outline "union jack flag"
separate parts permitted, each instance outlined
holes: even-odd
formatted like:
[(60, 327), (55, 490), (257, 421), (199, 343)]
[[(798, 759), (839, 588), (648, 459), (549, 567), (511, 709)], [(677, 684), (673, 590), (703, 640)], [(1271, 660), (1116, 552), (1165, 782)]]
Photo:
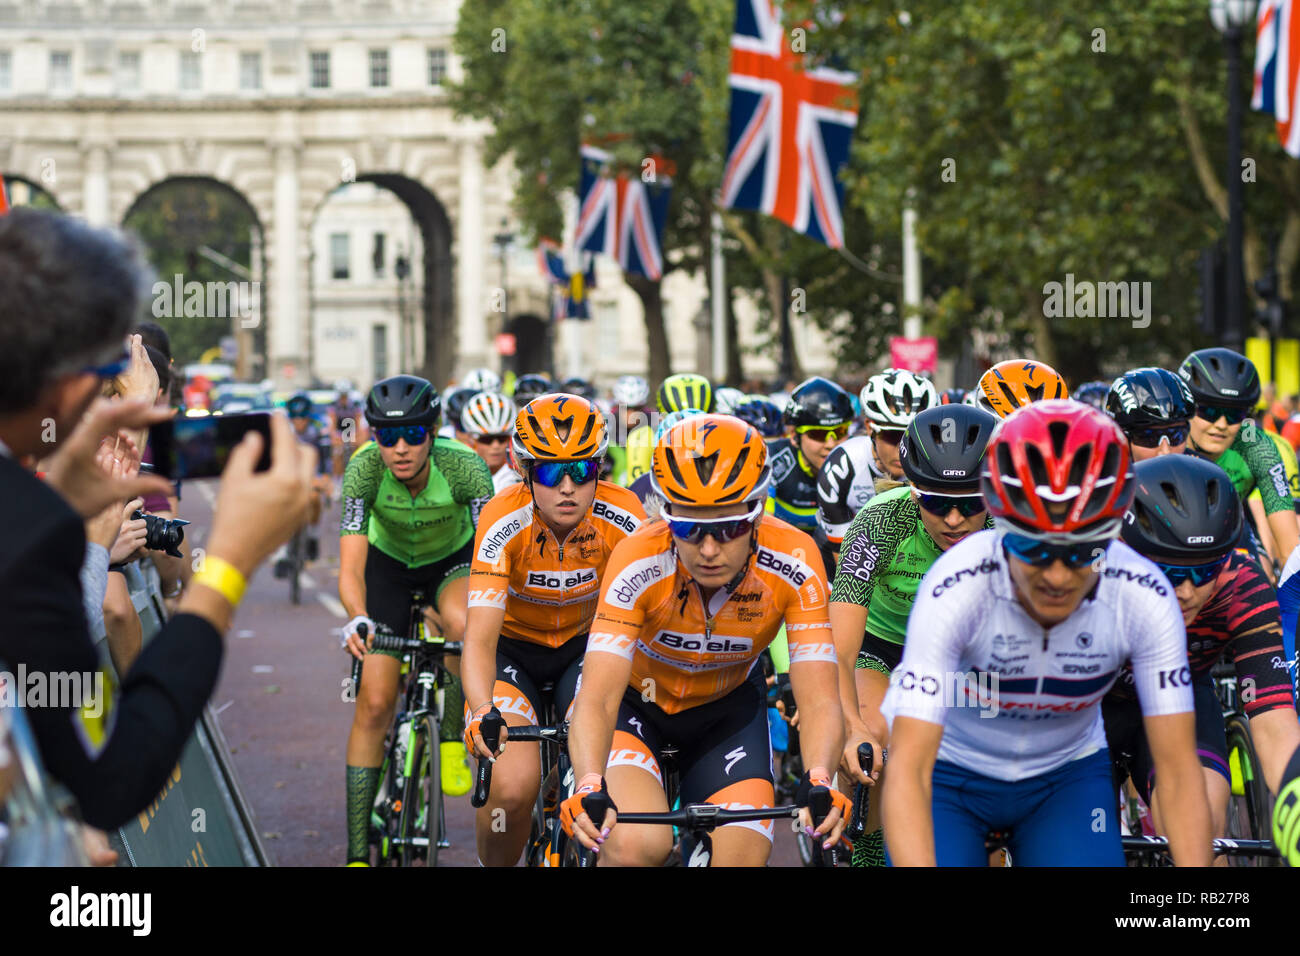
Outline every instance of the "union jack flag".
[(594, 256), (585, 253), (582, 257), (585, 266), (580, 271), (569, 274), (559, 245), (552, 240), (544, 238), (538, 242), (538, 259), (540, 272), (552, 285), (552, 318), (557, 320), (565, 318), (590, 319), (587, 290), (595, 287)]
[(858, 115), (857, 74), (823, 67), (804, 69), (803, 55), (794, 53), (773, 0), (738, 0), (731, 44), (729, 149), (722, 186), (723, 206), (757, 210), (779, 219), (798, 231), (835, 249), (843, 246), (843, 189), (838, 176), (846, 162)]
[(1258, 9), (1257, 19), (1254, 85), (1251, 104), (1253, 109), (1274, 115), (1279, 140), (1289, 155), (1300, 159), (1300, 123), (1293, 122), (1297, 112), (1297, 96), (1300, 92), (1300, 17), (1293, 16), (1294, 6), (1292, 0), (1263, 0)]
[(612, 154), (585, 143), (581, 148), (582, 164), (575, 242), (577, 249), (606, 254), (615, 259), (626, 272), (657, 280), (663, 276), (662, 236), (671, 192), (671, 166), (657, 157), (654, 183), (645, 183), (639, 175), (629, 176), (625, 171), (611, 176)]

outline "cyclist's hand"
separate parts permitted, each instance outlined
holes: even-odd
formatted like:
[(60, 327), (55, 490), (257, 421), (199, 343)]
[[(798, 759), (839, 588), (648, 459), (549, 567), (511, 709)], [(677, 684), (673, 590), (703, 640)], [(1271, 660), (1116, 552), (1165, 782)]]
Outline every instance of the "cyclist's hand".
[[(343, 645), (353, 656), (362, 660), (366, 651), (373, 641), (376, 626), (373, 620), (364, 615), (357, 615), (342, 628)], [(367, 637), (364, 642), (357, 632), (360, 624), (365, 624), (368, 629)]]
[[(504, 751), (509, 728), (502, 723), (498, 747), (494, 754), (490, 751), (482, 735), (482, 720), (496, 709), (493, 702), (488, 702), (474, 711), (466, 723), (464, 734), (464, 743), (468, 752), (472, 755), (492, 761)], [(501, 717), (498, 710), (497, 716)]]
[(604, 778), (597, 774), (588, 774), (582, 778), (574, 794), (561, 803), (560, 816), (562, 826), (566, 834), (576, 839), (586, 848), (599, 852), (599, 844), (603, 843), (616, 822), (617, 813), (611, 799), (608, 811), (599, 830), (587, 814), (582, 804), (582, 798), (594, 792), (606, 790)]
[[(859, 723), (846, 727), (845, 741), (838, 770), (841, 780), (849, 777), (853, 782), (873, 786), (879, 778), (883, 749), (879, 741), (875, 739), (863, 724)], [(872, 770), (870, 776), (864, 774), (861, 769), (857, 754), (858, 748), (861, 743), (871, 744), (873, 751)]]
[[(824, 768), (817, 767), (805, 772), (796, 791), (795, 801), (801, 808), (799, 820), (806, 833), (823, 839), (823, 848), (828, 849), (838, 842), (851, 816), (852, 806), (848, 797), (831, 786), (830, 777)], [(820, 786), (828, 789), (831, 799), (830, 811), (821, 824), (814, 829), (809, 802), (812, 789)]]

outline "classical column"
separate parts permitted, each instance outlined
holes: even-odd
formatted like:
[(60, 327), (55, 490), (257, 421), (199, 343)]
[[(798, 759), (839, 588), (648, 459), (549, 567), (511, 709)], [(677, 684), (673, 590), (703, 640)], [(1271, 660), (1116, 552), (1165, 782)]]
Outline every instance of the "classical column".
[[(271, 289), (269, 314), (271, 326), (268, 331), (270, 363), (267, 374), (279, 384), (294, 384), (305, 379), (307, 371), (303, 365), (305, 354), (302, 347), (301, 282), (300, 251), (304, 242), (310, 240), (299, 233), (298, 143), (281, 141), (274, 146), (274, 199), (269, 262)], [(285, 368), (293, 365), (292, 382), (286, 381)]]
[(460, 191), (456, 242), (458, 333), (458, 355), (456, 365), (461, 370), (487, 364), (487, 347), (485, 331), (484, 243), (483, 220), (483, 173), (481, 140), (475, 136), (460, 141)]
[(110, 224), (109, 182), (108, 177), (108, 147), (101, 142), (83, 145), (83, 216), (93, 226), (106, 226)]

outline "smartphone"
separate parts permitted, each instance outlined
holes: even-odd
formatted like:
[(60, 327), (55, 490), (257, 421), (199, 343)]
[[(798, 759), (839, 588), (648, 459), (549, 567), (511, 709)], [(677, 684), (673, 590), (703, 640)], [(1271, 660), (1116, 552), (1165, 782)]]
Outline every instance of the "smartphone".
[(150, 427), (149, 440), (155, 472), (172, 480), (218, 477), (224, 470), (231, 452), (249, 431), (258, 431), (263, 437), (261, 454), (254, 471), (267, 471), (271, 466), (270, 414), (265, 411), (239, 414), (196, 417), (179, 417)]

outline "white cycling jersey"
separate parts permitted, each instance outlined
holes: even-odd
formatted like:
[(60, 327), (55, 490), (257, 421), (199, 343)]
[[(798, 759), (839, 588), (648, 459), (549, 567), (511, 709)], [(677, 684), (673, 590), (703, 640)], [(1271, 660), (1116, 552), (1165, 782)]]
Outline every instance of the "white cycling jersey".
[(1046, 773), (1107, 746), (1099, 703), (1129, 660), (1144, 716), (1192, 712), (1193, 702), (1182, 615), (1172, 588), (1154, 564), (1117, 539), (1109, 544), (1097, 586), (1065, 621), (1047, 630), (1033, 620), (1016, 598), (999, 530), (974, 533), (943, 554), (923, 577), (909, 618), (903, 656), (893, 673), (881, 710), (891, 727), (896, 716), (906, 716), (945, 726), (937, 758), (992, 778), (1013, 782)]
[(832, 449), (819, 472), (817, 480), (817, 493), (818, 499), (817, 522), (829, 541), (836, 546), (842, 541), (855, 515), (876, 494), (875, 480), (889, 477), (877, 468), (870, 435), (861, 435), (847, 439)]
[(523, 479), (520, 476), (509, 464), (503, 464), (496, 472), (492, 473), (492, 478), (494, 486), (494, 492), (499, 493), (503, 490), (515, 484), (521, 483)]

